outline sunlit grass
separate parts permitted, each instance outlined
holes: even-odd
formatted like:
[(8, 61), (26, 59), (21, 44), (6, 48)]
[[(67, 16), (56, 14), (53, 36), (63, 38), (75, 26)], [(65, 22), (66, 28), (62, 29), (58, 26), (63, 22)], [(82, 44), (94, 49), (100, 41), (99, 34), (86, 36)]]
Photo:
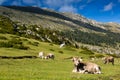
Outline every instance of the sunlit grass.
[[(115, 59), (115, 63), (114, 67), (112, 64), (103, 64), (103, 61), (100, 59), (93, 61), (92, 62), (96, 63), (101, 66), (102, 70), (102, 74), (86, 74), (72, 73), (72, 69), (74, 68), (72, 61), (70, 59), (66, 59), (73, 56), (82, 56), (84, 61), (90, 61), (89, 57), (90, 55), (81, 54), (82, 49), (77, 49), (65, 46), (66, 47), (60, 48), (59, 49), (59, 45), (57, 45), (45, 42), (41, 42), (31, 39), (27, 39), (29, 40), (24, 41), (24, 44), (30, 47), (31, 48), (27, 50), (23, 50), (11, 48), (0, 48), (0, 56), (23, 56), (28, 55), (33, 56), (37, 56), (40, 51), (44, 51), (46, 53), (44, 54), (53, 53), (55, 54), (55, 60), (43, 60), (38, 58), (34, 59), (0, 59), (0, 80), (118, 80), (120, 79), (119, 74), (120, 76), (120, 64), (118, 61), (118, 59)], [(35, 42), (39, 42), (39, 45), (37, 46), (32, 45), (28, 44), (28, 41)], [(10, 35), (5, 35), (6, 37), (10, 38)]]

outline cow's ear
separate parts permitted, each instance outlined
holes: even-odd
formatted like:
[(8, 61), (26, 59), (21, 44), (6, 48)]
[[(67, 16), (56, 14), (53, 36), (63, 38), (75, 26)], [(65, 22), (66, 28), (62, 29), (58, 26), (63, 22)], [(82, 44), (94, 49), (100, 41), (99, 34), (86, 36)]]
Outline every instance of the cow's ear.
[(74, 62), (74, 59), (73, 58), (70, 60)]

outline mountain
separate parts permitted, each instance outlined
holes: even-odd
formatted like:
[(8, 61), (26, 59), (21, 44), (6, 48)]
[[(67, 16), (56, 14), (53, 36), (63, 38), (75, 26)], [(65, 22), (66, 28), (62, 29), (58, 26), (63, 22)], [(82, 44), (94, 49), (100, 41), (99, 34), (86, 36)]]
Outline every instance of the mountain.
[[(58, 44), (65, 42), (67, 45), (71, 45), (75, 47), (79, 47), (83, 46), (87, 47), (91, 50), (92, 50), (104, 53), (114, 53), (119, 54), (120, 40), (120, 24), (109, 22), (111, 23), (103, 23), (88, 19), (82, 16), (82, 15), (70, 13), (62, 13), (46, 9), (44, 9), (36, 7), (32, 7), (28, 6), (29, 7), (19, 6), (0, 6), (0, 28), (1, 26), (0, 31), (3, 33), (15, 34), (21, 36), (38, 39), (38, 40), (45, 41)], [(6, 23), (8, 24), (10, 25), (6, 25)], [(9, 30), (6, 28), (10, 28)]]

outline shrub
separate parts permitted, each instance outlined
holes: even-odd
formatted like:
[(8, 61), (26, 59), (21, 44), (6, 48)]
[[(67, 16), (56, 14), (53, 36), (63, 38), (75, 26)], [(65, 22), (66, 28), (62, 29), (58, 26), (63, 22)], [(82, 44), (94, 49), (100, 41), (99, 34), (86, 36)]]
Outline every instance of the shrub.
[(118, 55), (114, 54), (108, 54), (106, 55), (112, 56), (118, 58), (116, 57), (120, 57)]
[(49, 45), (53, 46), (55, 44), (51, 43)]
[(89, 56), (89, 58), (96, 58), (94, 57), (96, 56), (93, 55)]
[(3, 40), (7, 40), (7, 38), (3, 36), (0, 36), (0, 39)]
[(85, 54), (92, 55), (95, 53), (90, 50), (86, 48), (81, 48), (84, 50), (79, 53)]
[(9, 42), (0, 42), (0, 47), (4, 47), (8, 48), (13, 47), (13, 44)]
[(9, 41), (9, 43), (14, 44), (23, 44), (21, 40), (15, 39), (13, 39)]
[(24, 46), (22, 41), (20, 40), (22, 39), (14, 39), (14, 38), (10, 40), (5, 42), (0, 42), (0, 47), (13, 48), (25, 50), (29, 49), (29, 47), (28, 46)]
[(29, 40), (28, 44), (35, 46), (38, 46), (40, 44), (37, 42), (30, 42)]
[(50, 51), (56, 51), (54, 49), (50, 49)]
[(28, 46), (20, 45), (14, 45), (13, 48), (21, 49), (24, 50), (28, 50), (30, 48)]
[(37, 42), (33, 42), (34, 47), (35, 46), (38, 46), (40, 44)]
[(100, 58), (104, 57), (104, 55), (102, 54), (95, 54), (95, 57)]
[(21, 39), (24, 41), (28, 41), (28, 39)]
[(65, 52), (61, 51), (57, 51), (62, 54)]

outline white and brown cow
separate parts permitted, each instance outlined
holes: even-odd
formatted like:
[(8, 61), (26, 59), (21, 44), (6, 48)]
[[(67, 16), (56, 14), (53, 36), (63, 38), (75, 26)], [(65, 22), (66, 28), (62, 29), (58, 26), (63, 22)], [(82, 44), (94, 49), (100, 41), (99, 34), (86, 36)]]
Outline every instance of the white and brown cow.
[(101, 74), (101, 69), (99, 65), (98, 67), (98, 65), (94, 63), (88, 62), (84, 63), (86, 62), (81, 62), (80, 60), (76, 58), (77, 59), (73, 58), (75, 59), (73, 60), (75, 68), (74, 68), (72, 72), (85, 73), (97, 74)]
[(45, 56), (44, 52), (39, 52), (38, 57), (44, 59), (53, 59), (53, 61), (55, 57), (54, 54), (50, 53), (46, 55)]
[(48, 59), (53, 59), (53, 61), (55, 57), (54, 54), (50, 53), (45, 57)]

